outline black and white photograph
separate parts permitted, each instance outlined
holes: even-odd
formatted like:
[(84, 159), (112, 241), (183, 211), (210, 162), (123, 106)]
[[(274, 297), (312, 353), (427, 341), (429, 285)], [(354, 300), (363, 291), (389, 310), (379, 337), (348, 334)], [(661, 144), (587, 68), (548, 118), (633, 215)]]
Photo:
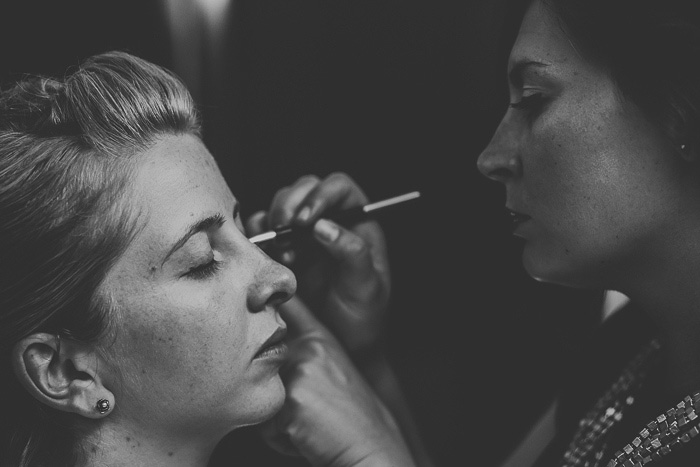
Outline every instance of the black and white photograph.
[(0, 467), (691, 467), (700, 465), (700, 15), (692, 0), (6, 0), (0, 38)]

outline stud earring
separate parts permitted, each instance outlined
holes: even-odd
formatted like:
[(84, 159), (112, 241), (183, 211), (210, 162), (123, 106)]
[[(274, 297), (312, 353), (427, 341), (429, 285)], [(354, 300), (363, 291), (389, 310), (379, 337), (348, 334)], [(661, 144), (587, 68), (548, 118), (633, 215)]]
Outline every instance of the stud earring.
[(95, 406), (95, 409), (98, 413), (103, 414), (107, 413), (110, 409), (110, 404), (108, 400), (106, 399), (99, 399)]

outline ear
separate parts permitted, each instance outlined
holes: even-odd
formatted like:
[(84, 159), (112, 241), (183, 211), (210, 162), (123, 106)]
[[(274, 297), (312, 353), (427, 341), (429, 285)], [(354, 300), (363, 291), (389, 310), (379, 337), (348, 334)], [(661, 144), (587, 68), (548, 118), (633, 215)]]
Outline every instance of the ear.
[[(103, 386), (99, 371), (107, 368), (93, 346), (66, 339), (61, 339), (56, 335), (45, 333), (36, 333), (24, 338), (13, 347), (12, 360), (14, 371), (21, 384), (37, 399), (48, 406), (62, 411), (74, 413), (93, 419), (105, 417), (114, 409), (114, 394)], [(104, 399), (108, 404), (108, 411), (98, 410), (99, 406), (104, 407)]]

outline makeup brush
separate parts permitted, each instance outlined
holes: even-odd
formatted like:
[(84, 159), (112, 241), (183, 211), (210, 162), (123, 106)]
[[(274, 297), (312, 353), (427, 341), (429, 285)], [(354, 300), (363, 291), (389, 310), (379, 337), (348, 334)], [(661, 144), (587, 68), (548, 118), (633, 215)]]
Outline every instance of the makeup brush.
[[(420, 192), (415, 191), (407, 193), (361, 206), (358, 206), (344, 210), (330, 216), (329, 219), (342, 225), (349, 225), (372, 217), (378, 213), (416, 199), (420, 198)], [(291, 226), (285, 226), (259, 234), (249, 238), (252, 243), (258, 244), (276, 239), (280, 240), (288, 238), (300, 231), (309, 230), (308, 228)]]

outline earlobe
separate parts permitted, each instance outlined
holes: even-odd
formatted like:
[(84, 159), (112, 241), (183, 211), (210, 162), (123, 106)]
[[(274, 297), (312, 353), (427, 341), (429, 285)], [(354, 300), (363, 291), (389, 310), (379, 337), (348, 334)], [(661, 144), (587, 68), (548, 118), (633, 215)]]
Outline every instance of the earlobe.
[(679, 147), (681, 157), (686, 161), (689, 162), (696, 162), (697, 160), (697, 156), (696, 154), (689, 145), (685, 144), (681, 144)]
[(46, 405), (59, 410), (78, 414), (90, 418), (101, 418), (112, 412), (114, 405), (114, 395), (104, 387), (98, 369), (102, 367), (99, 356), (93, 347), (71, 340), (61, 339), (56, 335), (45, 333), (36, 333), (24, 338), (13, 347), (12, 361), (15, 374), (19, 381), (31, 395)]

